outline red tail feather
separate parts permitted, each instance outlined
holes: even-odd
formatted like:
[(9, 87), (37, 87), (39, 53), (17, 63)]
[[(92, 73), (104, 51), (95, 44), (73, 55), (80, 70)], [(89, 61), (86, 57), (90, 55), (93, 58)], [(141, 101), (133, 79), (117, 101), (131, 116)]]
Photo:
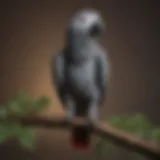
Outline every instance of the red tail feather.
[(73, 129), (71, 133), (71, 143), (74, 148), (80, 150), (89, 150), (90, 148), (90, 133), (88, 129), (83, 127), (77, 127), (73, 128)]

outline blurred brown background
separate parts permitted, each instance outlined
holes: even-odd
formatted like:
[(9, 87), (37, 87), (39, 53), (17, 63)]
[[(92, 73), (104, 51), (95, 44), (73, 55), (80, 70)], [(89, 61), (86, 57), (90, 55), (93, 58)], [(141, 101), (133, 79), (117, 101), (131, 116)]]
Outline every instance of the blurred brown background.
[[(0, 102), (4, 103), (22, 90), (28, 90), (35, 98), (45, 94), (53, 99), (53, 105), (46, 111), (46, 115), (61, 114), (62, 110), (55, 94), (50, 77), (50, 63), (52, 55), (63, 47), (64, 37), (64, 33), (69, 17), (78, 9), (82, 7), (93, 7), (101, 11), (107, 25), (107, 30), (103, 42), (109, 53), (112, 68), (111, 81), (107, 99), (103, 111), (102, 117), (118, 114), (141, 112), (145, 114), (155, 123), (160, 124), (160, 120), (159, 116), (160, 110), (160, 58), (159, 39), (160, 35), (159, 18), (160, 5), (158, 0), (136, 0), (132, 1), (106, 0), (70, 0), (64, 1), (60, 0), (56, 1), (50, 0), (13, 0), (1, 2), (0, 7)], [(72, 150), (68, 143), (68, 135), (58, 131), (53, 130), (47, 131), (40, 128), (37, 133), (37, 146), (35, 152), (30, 152), (23, 149), (15, 142), (6, 143), (0, 147), (0, 160), (9, 160), (13, 159), (20, 160), (46, 160), (56, 159), (64, 160), (69, 159), (71, 160), (93, 158), (93, 155), (82, 155)]]

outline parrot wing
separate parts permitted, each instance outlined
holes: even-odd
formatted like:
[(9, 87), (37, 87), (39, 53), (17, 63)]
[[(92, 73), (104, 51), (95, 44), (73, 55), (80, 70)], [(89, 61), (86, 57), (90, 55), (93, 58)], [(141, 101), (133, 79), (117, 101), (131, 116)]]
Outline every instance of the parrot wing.
[(58, 97), (59, 95), (60, 100), (64, 107), (65, 101), (66, 90), (65, 87), (65, 61), (64, 54), (63, 52), (59, 52), (58, 55), (57, 53), (53, 59), (52, 64), (52, 76), (57, 93)]
[(100, 105), (104, 100), (105, 96), (105, 92), (107, 88), (108, 84), (109, 67), (108, 62), (107, 53), (103, 52), (100, 52), (96, 58), (96, 83), (98, 87), (100, 94)]

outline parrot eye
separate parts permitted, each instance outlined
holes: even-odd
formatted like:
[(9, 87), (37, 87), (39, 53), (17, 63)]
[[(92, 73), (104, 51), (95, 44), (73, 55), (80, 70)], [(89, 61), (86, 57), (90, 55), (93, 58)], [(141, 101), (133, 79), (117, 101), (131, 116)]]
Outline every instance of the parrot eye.
[(91, 37), (95, 37), (101, 34), (102, 30), (102, 28), (99, 24), (95, 24), (90, 28), (89, 33)]

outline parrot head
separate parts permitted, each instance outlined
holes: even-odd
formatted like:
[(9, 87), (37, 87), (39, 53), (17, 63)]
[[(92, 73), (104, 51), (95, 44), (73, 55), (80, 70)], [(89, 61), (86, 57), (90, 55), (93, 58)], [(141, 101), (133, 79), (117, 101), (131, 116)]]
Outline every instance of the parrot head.
[(89, 37), (94, 38), (99, 37), (103, 32), (105, 27), (104, 22), (99, 12), (93, 9), (83, 9), (75, 13), (71, 19), (70, 23), (69, 24), (68, 29), (72, 35), (77, 34), (81, 35), (85, 35)]
[(67, 28), (66, 39), (66, 47), (69, 52), (66, 52), (68, 56), (69, 57), (73, 60), (72, 61), (80, 62), (85, 59), (85, 60), (89, 58), (93, 54), (92, 52), (88, 52), (87, 48), (89, 48), (91, 43), (91, 42), (96, 41), (98, 40), (100, 36), (103, 32), (105, 28), (104, 22), (99, 12), (93, 9), (82, 9), (74, 14), (71, 18), (69, 22), (69, 24)]

